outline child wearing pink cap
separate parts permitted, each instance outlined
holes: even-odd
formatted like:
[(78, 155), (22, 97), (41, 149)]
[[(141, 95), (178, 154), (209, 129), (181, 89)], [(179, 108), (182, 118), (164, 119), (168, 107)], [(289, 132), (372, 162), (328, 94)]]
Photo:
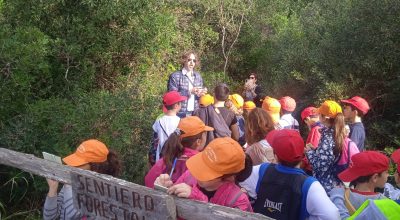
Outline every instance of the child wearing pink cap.
[(358, 96), (355, 96), (346, 100), (341, 100), (342, 103), (344, 103), (344, 107), (343, 112), (345, 119), (349, 121), (349, 125), (350, 129), (349, 137), (358, 147), (360, 152), (365, 150), (365, 130), (364, 126), (362, 122), (362, 117), (367, 114), (370, 108), (366, 100)]
[(337, 176), (345, 183), (351, 183), (349, 184), (355, 188), (341, 187), (332, 189), (330, 193), (330, 197), (332, 201), (339, 209), (341, 219), (346, 219), (352, 215), (366, 200), (371, 199), (373, 200), (385, 198), (383, 194), (375, 192), (375, 188), (383, 188), (389, 175), (388, 171), (389, 167), (389, 158), (382, 154), (376, 151), (366, 151), (356, 154), (352, 158), (352, 165)]
[(299, 124), (297, 120), (292, 116), (292, 114), (296, 107), (296, 103), (294, 99), (288, 96), (283, 96), (279, 101), (279, 102), (281, 105), (281, 116), (279, 122), (280, 127), (283, 129), (293, 129), (299, 131)]

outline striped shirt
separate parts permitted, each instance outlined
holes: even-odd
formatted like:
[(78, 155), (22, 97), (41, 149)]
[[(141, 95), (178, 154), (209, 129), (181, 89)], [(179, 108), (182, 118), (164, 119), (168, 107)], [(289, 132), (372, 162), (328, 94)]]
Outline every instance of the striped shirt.
[(58, 196), (51, 197), (47, 196), (45, 202), (43, 210), (43, 218), (44, 220), (53, 219), (69, 220), (70, 219), (82, 219), (82, 217), (79, 211), (74, 207), (73, 202), (72, 193), (72, 189), (71, 185), (66, 185), (66, 183), (58, 194)]

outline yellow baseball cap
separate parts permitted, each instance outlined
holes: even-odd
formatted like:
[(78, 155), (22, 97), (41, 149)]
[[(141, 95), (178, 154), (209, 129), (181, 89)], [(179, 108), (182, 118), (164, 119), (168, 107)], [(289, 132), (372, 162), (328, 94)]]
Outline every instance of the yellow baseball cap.
[(201, 96), (199, 100), (199, 104), (204, 107), (206, 107), (214, 103), (214, 99), (213, 96), (209, 95), (211, 94), (206, 94), (202, 96)]
[(318, 113), (325, 116), (330, 118), (334, 118), (336, 117), (338, 113), (342, 113), (342, 109), (340, 105), (336, 102), (331, 100), (328, 100), (324, 102), (317, 110)]
[(244, 99), (238, 94), (232, 94), (234, 95), (229, 95), (229, 100), (231, 100), (233, 104), (234, 104), (237, 109), (242, 108), (244, 104)]
[(280, 113), (281, 105), (277, 99), (267, 96), (263, 99), (262, 108), (263, 109), (269, 113), (273, 120), (274, 124), (278, 123), (280, 119)]
[(256, 106), (254, 102), (252, 101), (246, 101), (243, 105), (243, 109), (247, 110), (251, 110), (255, 108), (256, 108)]

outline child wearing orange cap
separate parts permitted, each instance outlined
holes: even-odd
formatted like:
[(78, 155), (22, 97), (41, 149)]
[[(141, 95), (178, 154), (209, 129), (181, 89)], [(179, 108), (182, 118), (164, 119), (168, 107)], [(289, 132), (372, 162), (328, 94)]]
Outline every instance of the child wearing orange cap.
[(207, 126), (196, 116), (189, 116), (182, 119), (181, 120), (178, 125), (178, 129), (168, 138), (164, 145), (163, 157), (151, 168), (145, 177), (145, 185), (153, 189), (156, 178), (163, 173), (170, 173), (172, 169), (173, 171), (171, 179), (174, 183), (187, 169), (185, 164), (187, 159), (202, 151), (205, 145), (206, 137), (206, 132), (214, 130), (213, 128)]
[(341, 219), (346, 219), (352, 215), (365, 201), (371, 199), (373, 200), (385, 198), (383, 194), (375, 192), (375, 188), (383, 188), (388, 179), (389, 159), (384, 155), (375, 151), (366, 151), (356, 154), (352, 158), (352, 165), (338, 175), (341, 181), (348, 183), (355, 188), (354, 189), (339, 187), (341, 188), (334, 188), (330, 193), (330, 197), (333, 202), (339, 209)]
[(279, 102), (281, 105), (281, 114), (279, 122), (279, 124), (282, 129), (293, 129), (299, 131), (299, 124), (297, 120), (292, 116), (292, 114), (296, 107), (296, 103), (294, 99), (288, 96), (283, 96), (279, 101)]
[(281, 129), (280, 124), (279, 126), (280, 115), (281, 105), (277, 99), (267, 96), (266, 96), (263, 101), (262, 104), (262, 109), (266, 111), (271, 117), (273, 121), (276, 130), (277, 129)]
[(253, 101), (246, 101), (245, 103), (244, 101), (243, 108), (243, 116), (246, 122), (249, 113), (254, 109), (256, 108), (256, 106)]
[(393, 200), (395, 200), (400, 204), (400, 160), (400, 149), (398, 149), (392, 153), (391, 157), (393, 161), (396, 165), (396, 169), (393, 175), (395, 180), (396, 186), (392, 186), (390, 183), (386, 183), (384, 189), (384, 195), (389, 198)]
[(343, 112), (345, 119), (349, 121), (350, 123), (349, 125), (350, 129), (349, 138), (356, 144), (360, 151), (363, 151), (365, 148), (365, 130), (364, 126), (362, 122), (362, 117), (366, 114), (367, 114), (370, 108), (368, 102), (364, 99), (358, 96), (355, 96), (351, 98), (346, 100), (341, 100), (342, 103), (344, 103), (344, 107)]
[[(63, 158), (64, 164), (81, 169), (89, 170), (103, 174), (115, 176), (119, 175), (121, 172), (121, 163), (117, 155), (114, 151), (108, 149), (104, 143), (94, 139), (90, 139), (81, 143), (75, 153)], [(72, 185), (64, 184), (58, 195), (57, 192), (59, 183), (55, 180), (47, 179), (49, 190), (45, 202), (43, 210), (43, 219), (81, 219), (83, 217), (73, 203)]]
[(247, 196), (235, 183), (235, 179), (240, 178), (240, 182), (248, 176), (238, 177), (238, 175), (243, 175), (243, 172), (248, 172), (252, 165), (250, 158), (247, 159), (241, 147), (236, 141), (229, 137), (215, 138), (203, 151), (188, 159), (186, 164), (189, 170), (182, 175), (174, 185), (166, 173), (157, 178), (156, 182), (169, 188), (168, 193), (180, 197), (192, 199), (240, 209), (244, 211), (252, 211), (251, 205)]
[(330, 200), (320, 183), (314, 178), (307, 175), (299, 168), (304, 155), (304, 142), (298, 131), (290, 129), (283, 129), (281, 130), (273, 130), (267, 134), (266, 139), (273, 149), (275, 158), (278, 164), (266, 163), (256, 166), (254, 166), (250, 175), (245, 181), (238, 183), (248, 191), (249, 196), (256, 199), (253, 206), (254, 212), (260, 213), (274, 219), (320, 219), (335, 220), (339, 218), (338, 210)]
[(248, 147), (246, 147), (246, 152), (251, 158), (253, 162), (253, 165), (258, 165), (264, 162), (271, 162), (269, 163), (276, 162), (273, 155), (273, 151), (271, 147), (265, 138), (268, 133), (274, 129), (274, 125), (271, 116), (267, 112), (260, 108), (256, 108), (251, 111), (248, 117), (245, 128), (246, 128), (246, 139)]
[[(321, 138), (318, 146), (316, 149), (312, 149), (308, 144), (306, 147), (306, 156), (313, 169), (313, 175), (320, 181), (322, 185), (329, 194), (330, 190), (334, 187), (341, 184), (341, 183), (337, 176), (338, 173), (349, 165), (351, 156), (359, 152), (357, 147), (346, 137), (344, 117), (342, 113), (342, 108), (336, 101), (327, 100), (322, 104), (318, 110), (320, 121), (325, 127), (321, 129)], [(338, 166), (339, 163), (343, 166)]]

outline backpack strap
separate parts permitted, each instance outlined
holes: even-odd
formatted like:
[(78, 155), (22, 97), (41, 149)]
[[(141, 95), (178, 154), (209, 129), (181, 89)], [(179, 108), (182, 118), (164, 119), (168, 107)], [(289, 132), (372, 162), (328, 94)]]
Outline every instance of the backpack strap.
[(270, 164), (271, 163), (262, 163), (260, 166), (259, 173), (259, 177), (257, 183), (256, 189), (256, 193), (258, 193), (261, 182), (266, 171), (266, 170)]
[(159, 123), (159, 124), (161, 128), (168, 139), (169, 136), (161, 124), (160, 120)]
[(344, 195), (344, 202), (347, 209), (350, 215), (353, 215), (356, 211), (355, 207), (354, 207), (350, 201), (350, 188), (346, 187), (345, 186)]
[(318, 181), (313, 177), (309, 177), (311, 176), (307, 177), (302, 186), (301, 202), (300, 213), (300, 220), (303, 220), (309, 217), (309, 214), (307, 210), (306, 204), (308, 192), (311, 185), (313, 183), (316, 181)]
[(228, 204), (227, 206), (230, 207), (232, 207), (234, 204), (243, 193), (242, 190), (239, 189), (235, 196), (233, 198)]

